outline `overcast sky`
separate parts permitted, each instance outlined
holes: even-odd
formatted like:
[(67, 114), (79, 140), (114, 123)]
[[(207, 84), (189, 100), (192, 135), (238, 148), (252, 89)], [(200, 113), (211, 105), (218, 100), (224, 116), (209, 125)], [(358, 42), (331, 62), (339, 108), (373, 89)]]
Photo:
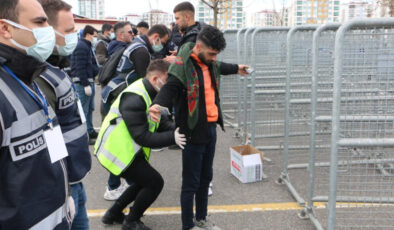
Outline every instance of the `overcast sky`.
[[(150, 1), (152, 9), (159, 9), (171, 13), (175, 5), (186, 0), (122, 0), (105, 0), (105, 16), (113, 16), (117, 17), (122, 16), (126, 14), (131, 13), (141, 14), (150, 10)], [(283, 0), (244, 0), (244, 5), (246, 13), (253, 13), (265, 9), (272, 9), (272, 2), (275, 1), (276, 7), (278, 10), (282, 5)], [(67, 2), (72, 4), (74, 13), (78, 13), (78, 7), (77, 0), (64, 0)], [(199, 0), (190, 0), (196, 6)]]

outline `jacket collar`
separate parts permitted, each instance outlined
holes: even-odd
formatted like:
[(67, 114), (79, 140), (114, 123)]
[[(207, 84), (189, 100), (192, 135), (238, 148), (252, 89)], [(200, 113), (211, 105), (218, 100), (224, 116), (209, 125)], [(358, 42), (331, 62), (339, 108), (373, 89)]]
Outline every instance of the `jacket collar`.
[(145, 77), (143, 80), (143, 83), (152, 101), (154, 101), (152, 100), (156, 97), (157, 93), (157, 92), (149, 81), (149, 79), (148, 81)]
[(154, 52), (151, 45), (149, 40), (147, 36), (145, 35), (141, 35), (143, 36), (138, 37), (143, 40), (146, 46), (147, 47), (150, 54), (153, 54)]
[(41, 62), (35, 58), (27, 55), (16, 49), (6, 45), (0, 43), (0, 65), (4, 64), (23, 82), (28, 85), (32, 84), (33, 80), (46, 70), (46, 66), (45, 62)]

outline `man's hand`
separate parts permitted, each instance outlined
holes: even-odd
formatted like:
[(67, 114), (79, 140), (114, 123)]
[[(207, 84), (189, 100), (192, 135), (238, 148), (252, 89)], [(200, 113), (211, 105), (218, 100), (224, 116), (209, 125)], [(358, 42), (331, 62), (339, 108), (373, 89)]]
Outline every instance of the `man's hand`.
[(161, 113), (160, 106), (161, 105), (156, 104), (152, 105), (149, 109), (149, 116), (150, 116), (152, 121), (157, 122), (159, 122), (161, 117)]
[(175, 129), (174, 136), (176, 144), (182, 149), (184, 149), (184, 147), (186, 144), (186, 138), (184, 134), (179, 133), (179, 127)]
[(172, 56), (167, 56), (163, 59), (166, 61), (170, 63), (171, 64), (175, 62), (176, 58), (176, 56), (174, 55), (170, 55)]
[(177, 50), (173, 50), (171, 51), (172, 50), (168, 51), (171, 53), (171, 56), (176, 56), (177, 54)]
[(244, 76), (248, 75), (247, 69), (250, 68), (250, 67), (246, 65), (241, 64), (239, 65), (238, 66), (238, 74), (242, 76)]
[(76, 213), (74, 200), (73, 200), (72, 196), (69, 196), (67, 201), (68, 203), (70, 216), (73, 221), (74, 218)]
[(84, 91), (86, 96), (91, 96), (92, 94), (92, 89), (90, 85), (84, 87)]

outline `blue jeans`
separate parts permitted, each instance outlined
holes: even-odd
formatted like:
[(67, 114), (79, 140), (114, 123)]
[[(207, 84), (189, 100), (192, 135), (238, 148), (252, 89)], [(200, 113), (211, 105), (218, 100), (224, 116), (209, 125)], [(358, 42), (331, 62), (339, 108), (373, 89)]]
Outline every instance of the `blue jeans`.
[(92, 122), (92, 114), (94, 110), (94, 101), (95, 91), (95, 87), (94, 83), (90, 83), (90, 85), (92, 88), (92, 94), (91, 96), (87, 96), (85, 95), (84, 86), (81, 85), (77, 83), (76, 82), (75, 86), (80, 100), (83, 108), (86, 119), (87, 125), (87, 130), (89, 134), (93, 132), (94, 130)]
[(208, 192), (209, 184), (213, 176), (213, 161), (215, 152), (216, 138), (216, 124), (208, 124), (210, 139), (209, 143), (205, 144), (187, 144), (182, 152), (182, 181), (181, 198), (182, 224), (183, 230), (187, 230), (194, 227), (193, 218), (193, 203), (195, 198), (196, 212), (196, 220), (205, 220), (207, 215), (208, 197)]
[(121, 184), (121, 177), (119, 176), (113, 175), (111, 172), (108, 179), (108, 189), (111, 190), (117, 189)]
[(81, 182), (76, 184), (71, 185), (72, 195), (72, 196), (74, 200), (76, 213), (72, 223), (71, 230), (89, 230), (89, 220), (87, 215), (86, 204), (86, 195), (84, 187), (82, 183)]

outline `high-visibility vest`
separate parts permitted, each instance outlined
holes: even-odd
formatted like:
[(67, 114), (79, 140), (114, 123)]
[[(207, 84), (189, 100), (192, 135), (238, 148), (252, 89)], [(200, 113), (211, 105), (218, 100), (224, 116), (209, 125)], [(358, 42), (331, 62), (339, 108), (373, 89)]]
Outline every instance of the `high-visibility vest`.
[[(0, 151), (0, 229), (30, 229), (34, 230), (53, 229), (65, 230), (71, 227), (71, 219), (68, 213), (68, 206), (66, 202), (68, 193), (67, 188), (68, 180), (65, 159), (51, 163), (49, 150), (43, 133), (49, 129), (47, 118), (43, 110), (19, 83), (0, 66), (0, 128), (2, 132)], [(49, 117), (52, 121), (53, 126), (58, 126), (58, 120), (52, 108), (48, 105)]]
[(67, 162), (67, 170), (70, 184), (75, 184), (80, 182), (87, 174), (91, 168), (91, 153), (89, 152), (88, 137), (86, 123), (82, 123), (78, 108), (78, 95), (69, 76), (63, 71), (47, 62), (47, 70), (40, 75), (41, 78), (46, 81), (53, 90), (55, 94), (56, 98), (55, 112), (61, 128), (69, 156), (66, 158)]
[(146, 104), (146, 114), (148, 118), (149, 127), (149, 131), (153, 133), (157, 130), (159, 123), (152, 121), (149, 116), (149, 108), (152, 103), (151, 99), (143, 83), (143, 79), (139, 79), (128, 87), (120, 94), (112, 105), (110, 110), (103, 122), (95, 145), (94, 153), (102, 166), (115, 175), (120, 175), (133, 161), (138, 151), (142, 150), (145, 155), (145, 159), (149, 161), (151, 148), (146, 147), (142, 147), (133, 140), (121, 115), (119, 109), (120, 101), (124, 93), (133, 93), (142, 97)]

